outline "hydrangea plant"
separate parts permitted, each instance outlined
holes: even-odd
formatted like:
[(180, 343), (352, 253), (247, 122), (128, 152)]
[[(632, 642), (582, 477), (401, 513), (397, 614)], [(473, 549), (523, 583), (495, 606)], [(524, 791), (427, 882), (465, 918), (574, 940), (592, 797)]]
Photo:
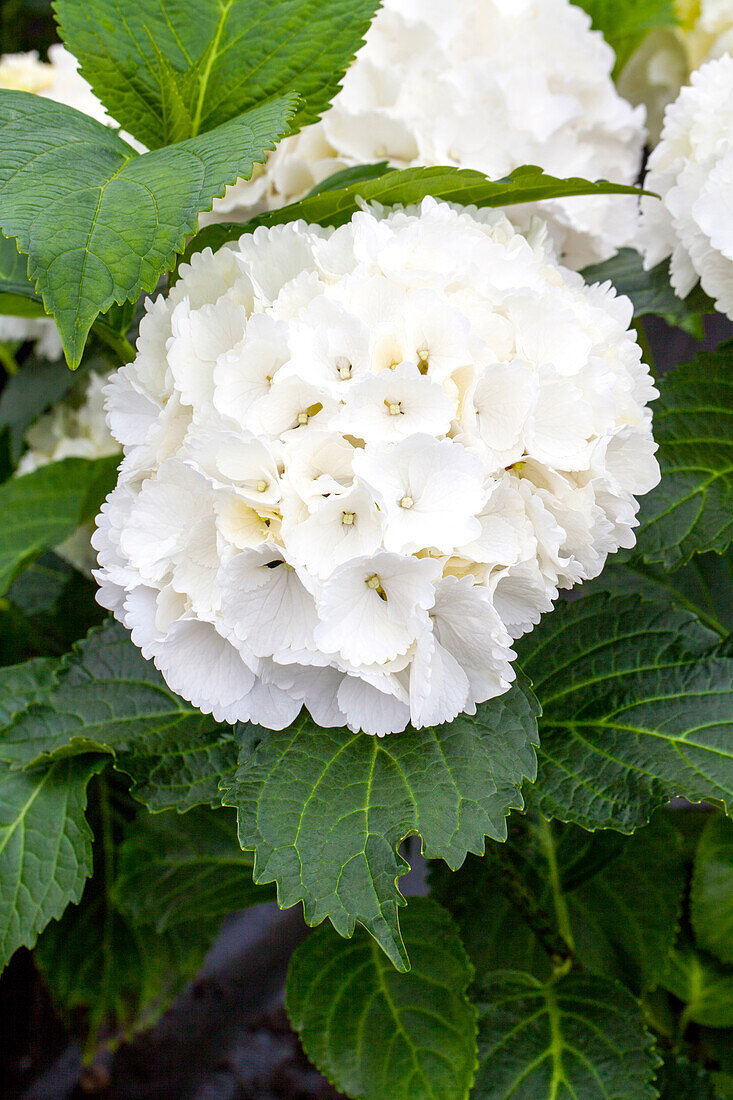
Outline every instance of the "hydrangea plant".
[[(346, 1096), (371, 1100), (713, 1097), (733, 1094), (733, 826), (726, 814), (733, 792), (732, 341), (666, 369), (653, 361), (647, 318), (699, 335), (706, 318), (732, 314), (730, 55), (711, 61), (682, 89), (641, 179), (644, 108), (631, 108), (612, 82), (652, 33), (681, 24), (672, 0), (429, 0), (228, 0), (54, 0), (60, 39), (47, 60), (17, 52), (0, 60), (0, 344), (5, 375), (0, 412), (0, 966), (29, 947), (59, 1010), (79, 1033), (88, 1061), (151, 1024), (195, 972), (228, 911), (267, 902), (300, 907), (311, 932), (291, 958), (286, 1009), (310, 1059)], [(426, 868), (423, 896), (402, 896), (409, 860)]]

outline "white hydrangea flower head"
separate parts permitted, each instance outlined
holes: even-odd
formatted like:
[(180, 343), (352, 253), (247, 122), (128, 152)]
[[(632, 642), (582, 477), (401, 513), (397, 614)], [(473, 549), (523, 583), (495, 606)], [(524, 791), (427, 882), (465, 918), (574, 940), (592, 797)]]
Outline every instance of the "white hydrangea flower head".
[[(88, 82), (80, 75), (77, 59), (60, 44), (53, 44), (48, 51), (48, 62), (40, 61), (37, 51), (18, 54), (7, 54), (0, 57), (0, 88), (29, 92), (71, 107), (110, 127), (117, 125), (94, 94)], [(0, 342), (14, 342), (35, 341), (35, 352), (43, 358), (56, 359), (62, 355), (62, 346), (56, 323), (50, 318), (31, 319), (0, 315)], [(138, 149), (142, 148), (127, 135), (122, 135)]]
[(646, 268), (651, 268), (671, 254), (670, 275), (675, 290), (682, 299), (687, 296), (699, 280), (704, 291), (715, 300), (716, 308), (733, 320), (733, 106), (733, 55), (726, 56), (708, 63), (692, 75), (691, 84), (682, 89), (678, 98), (666, 111), (662, 139), (651, 155), (645, 187), (661, 196), (662, 201), (643, 199), (641, 242)]
[(147, 302), (135, 361), (115, 372), (106, 390), (109, 424), (125, 452), (118, 482), (97, 520), (100, 596), (175, 690), (220, 721), (251, 720), (270, 728), (284, 728), (305, 704), (318, 724), (381, 734), (448, 721), (507, 690), (514, 677), (512, 641), (534, 626), (563, 589), (600, 573), (609, 552), (633, 545), (639, 496), (659, 481), (648, 404), (657, 394), (631, 328), (632, 305), (608, 284), (587, 286), (580, 275), (556, 264), (541, 222), (525, 238), (498, 212), (456, 207), (426, 198), (419, 208), (364, 209), (338, 230), (297, 223), (245, 234), (237, 244), (195, 255), (168, 296)]
[[(110, 374), (89, 370), (81, 384), (51, 410), (39, 418), (26, 432), (24, 439), (27, 446), (16, 471), (16, 476), (30, 473), (46, 465), (72, 457), (95, 459), (118, 454), (121, 449), (107, 426), (104, 391)], [(56, 549), (59, 554), (83, 572), (90, 573), (97, 561), (91, 545), (92, 525), (83, 525), (77, 532)]]
[[(387, 160), (395, 167), (448, 165), (477, 170), (497, 180), (523, 164), (538, 164), (551, 174), (634, 184), (638, 178), (645, 136), (643, 108), (634, 109), (618, 95), (611, 77), (615, 56), (600, 33), (592, 30), (589, 16), (569, 0), (384, 0), (337, 97), (320, 122), (281, 143), (252, 181), (235, 185), (215, 207), (219, 217), (244, 217), (297, 200), (327, 176), (344, 167)], [(553, 200), (540, 205), (564, 262), (575, 269), (607, 259), (634, 237), (638, 209), (634, 197), (595, 196)], [(508, 211), (514, 223), (526, 229), (538, 207), (515, 206)]]
[(679, 26), (655, 29), (647, 36), (624, 68), (618, 82), (620, 93), (633, 103), (646, 105), (647, 111), (647, 124), (652, 142), (656, 145), (661, 133), (665, 110), (678, 96), (682, 86), (688, 83), (692, 73), (708, 61), (733, 52), (733, 2), (729, 0), (674, 0)]

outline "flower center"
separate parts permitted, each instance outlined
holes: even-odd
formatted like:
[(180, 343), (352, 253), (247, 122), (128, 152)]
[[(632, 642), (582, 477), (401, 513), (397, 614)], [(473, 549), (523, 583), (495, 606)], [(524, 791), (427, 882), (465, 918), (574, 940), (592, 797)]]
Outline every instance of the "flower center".
[(299, 412), (297, 416), (297, 422), (298, 426), (306, 426), (310, 418), (316, 415), (321, 411), (323, 407), (321, 403), (317, 403)]
[(264, 480), (260, 480), (255, 483), (256, 492), (263, 493), (267, 490), (268, 486), (267, 482)]
[(381, 584), (381, 580), (378, 574), (373, 574), (371, 577), (367, 578), (365, 582), (367, 587), (375, 591), (382, 600), (386, 602), (387, 598), (386, 594)]
[(402, 404), (400, 401), (392, 402), (385, 400), (385, 404), (388, 410), (390, 416), (395, 416), (403, 414)]
[(404, 509), (410, 509), (414, 506), (414, 501), (412, 497), (406, 494), (400, 501), (400, 507)]
[(342, 512), (342, 524), (345, 526), (353, 526), (355, 522), (355, 513), (351, 512)]
[(343, 380), (349, 380), (352, 376), (352, 364), (346, 359), (339, 359), (337, 362), (337, 366), (339, 377)]

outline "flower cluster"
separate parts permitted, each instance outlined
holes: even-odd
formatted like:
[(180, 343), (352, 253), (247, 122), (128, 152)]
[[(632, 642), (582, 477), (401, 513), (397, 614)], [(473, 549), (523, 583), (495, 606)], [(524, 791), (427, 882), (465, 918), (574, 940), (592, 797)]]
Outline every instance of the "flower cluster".
[(676, 102), (667, 109), (661, 142), (651, 154), (645, 187), (663, 197), (661, 203), (654, 199), (644, 199), (642, 206), (642, 243), (646, 267), (650, 268), (671, 255), (671, 281), (678, 295), (684, 299), (699, 280), (706, 293), (715, 300), (717, 308), (733, 319), (733, 207), (730, 202), (733, 191), (733, 57), (727, 55), (706, 65), (692, 75), (690, 86), (683, 88)]
[[(635, 184), (641, 165), (644, 109), (634, 109), (618, 95), (610, 76), (615, 57), (600, 33), (591, 30), (589, 16), (569, 0), (384, 0), (341, 90), (321, 122), (282, 143), (252, 182), (237, 184), (217, 206), (219, 215), (246, 214), (294, 201), (328, 175), (346, 166), (387, 160), (396, 167), (450, 165), (479, 170), (492, 178), (504, 177), (521, 164), (537, 164), (552, 174)], [(602, 197), (557, 199), (540, 205), (565, 264), (577, 269), (608, 258), (634, 237), (637, 212), (634, 198)], [(526, 229), (536, 208), (517, 206), (509, 212), (514, 223)]]
[(277, 729), (291, 723), (304, 703), (320, 726), (343, 725), (377, 734), (448, 721), (507, 689), (513, 677), (511, 640), (534, 626), (562, 589), (599, 573), (609, 552), (633, 544), (637, 501), (658, 479), (648, 402), (657, 394), (630, 327), (632, 307), (607, 284), (591, 286), (553, 261), (541, 222), (521, 237), (501, 213), (458, 208), (426, 198), (419, 209), (366, 209), (337, 231), (298, 223), (254, 231), (234, 245), (195, 256), (169, 295), (148, 303), (134, 362), (119, 369), (107, 388), (109, 425), (125, 451), (118, 482), (97, 520), (99, 601), (111, 609), (174, 690), (223, 721), (247, 720)]
[(619, 80), (619, 88), (622, 94), (633, 103), (645, 104), (647, 111), (647, 124), (653, 143), (658, 141), (661, 132), (665, 108), (676, 99), (682, 86), (688, 83), (691, 74), (706, 62), (723, 56), (726, 52), (733, 53), (733, 5), (730, 0), (676, 0), (675, 6), (680, 25), (673, 27), (660, 27), (648, 34), (626, 66)]

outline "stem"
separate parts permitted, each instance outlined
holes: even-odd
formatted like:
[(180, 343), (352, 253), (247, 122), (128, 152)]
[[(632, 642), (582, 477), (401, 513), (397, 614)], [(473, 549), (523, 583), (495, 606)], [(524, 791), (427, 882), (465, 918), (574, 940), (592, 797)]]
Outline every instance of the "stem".
[(117, 356), (123, 364), (131, 362), (136, 358), (136, 350), (127, 338), (101, 322), (94, 325), (94, 331), (99, 337)]
[(15, 357), (7, 344), (0, 343), (0, 363), (8, 376), (13, 376), (18, 373), (19, 367)]
[(524, 881), (515, 868), (509, 853), (505, 852), (501, 844), (490, 846), (487, 850), (487, 856), (493, 859), (497, 869), (501, 888), (505, 895), (512, 903), (532, 930), (542, 947), (550, 957), (555, 971), (566, 970), (573, 960), (573, 949), (568, 938), (558, 932), (547, 912), (543, 909), (527, 887)]
[(562, 888), (554, 836), (551, 823), (546, 818), (540, 818), (540, 839), (547, 859), (555, 912), (560, 933), (568, 945), (572, 954), (575, 948), (573, 933), (566, 901)]
[(673, 1049), (673, 1053), (680, 1053), (682, 1048), (684, 1037), (690, 1022), (690, 1015), (691, 1011), (694, 1006), (687, 1004), (679, 1017)]

